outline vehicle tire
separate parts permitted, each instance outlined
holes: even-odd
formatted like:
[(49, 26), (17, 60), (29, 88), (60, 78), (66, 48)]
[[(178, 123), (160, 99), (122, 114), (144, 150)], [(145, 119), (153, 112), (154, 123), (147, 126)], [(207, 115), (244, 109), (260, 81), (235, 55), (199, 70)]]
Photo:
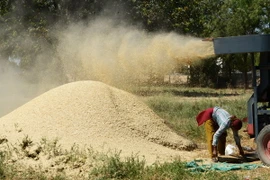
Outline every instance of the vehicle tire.
[(266, 165), (270, 166), (270, 125), (267, 125), (260, 131), (256, 140), (257, 148), (257, 153), (260, 160)]

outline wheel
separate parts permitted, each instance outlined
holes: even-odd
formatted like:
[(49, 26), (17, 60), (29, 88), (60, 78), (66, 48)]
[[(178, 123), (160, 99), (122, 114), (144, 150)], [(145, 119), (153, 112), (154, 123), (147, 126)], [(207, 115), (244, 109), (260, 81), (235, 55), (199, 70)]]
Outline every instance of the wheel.
[(270, 125), (267, 125), (262, 129), (258, 135), (257, 140), (256, 138), (257, 149), (257, 153), (260, 160), (266, 165), (270, 166)]

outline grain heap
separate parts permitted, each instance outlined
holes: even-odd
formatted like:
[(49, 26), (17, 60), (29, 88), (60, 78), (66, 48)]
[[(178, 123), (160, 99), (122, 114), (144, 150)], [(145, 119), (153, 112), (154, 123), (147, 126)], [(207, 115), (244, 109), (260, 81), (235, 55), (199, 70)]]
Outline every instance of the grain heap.
[(182, 150), (192, 150), (196, 146), (192, 142), (178, 135), (166, 126), (161, 118), (156, 115), (153, 111), (131, 94), (107, 85), (103, 83), (94, 81), (80, 81), (78, 82), (69, 83), (53, 89), (39, 96), (0, 119), (0, 131), (2, 136), (6, 136), (9, 143), (17, 143), (27, 135), (31, 140), (38, 142), (42, 138), (53, 139), (58, 138), (61, 146), (67, 149), (76, 144), (82, 147), (86, 146), (90, 146), (97, 150), (104, 152), (112, 151), (116, 150), (121, 151), (123, 155), (130, 155), (136, 153), (144, 156), (146, 160), (151, 162), (185, 154)]

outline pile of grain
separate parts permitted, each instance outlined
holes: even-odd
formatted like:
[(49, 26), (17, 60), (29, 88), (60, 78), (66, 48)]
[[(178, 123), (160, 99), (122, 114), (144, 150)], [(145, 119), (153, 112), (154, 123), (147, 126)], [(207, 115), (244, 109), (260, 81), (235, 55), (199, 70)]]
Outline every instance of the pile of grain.
[(82, 146), (90, 146), (99, 151), (106, 152), (113, 150), (121, 151), (123, 155), (130, 155), (135, 153), (144, 156), (146, 160), (152, 162), (170, 157), (181, 156), (185, 159), (182, 155), (189, 152), (181, 150), (191, 150), (195, 147), (194, 143), (178, 135), (165, 125), (163, 120), (159, 117), (148, 107), (133, 95), (100, 82), (90, 81), (80, 81), (63, 85), (47, 92), (41, 95), (27, 103), (0, 119), (0, 128), (1, 136), (5, 136), (10, 143), (17, 143), (27, 136), (32, 140), (39, 142), (41, 138), (52, 139), (58, 138), (60, 143), (63, 148), (69, 148), (75, 144)]

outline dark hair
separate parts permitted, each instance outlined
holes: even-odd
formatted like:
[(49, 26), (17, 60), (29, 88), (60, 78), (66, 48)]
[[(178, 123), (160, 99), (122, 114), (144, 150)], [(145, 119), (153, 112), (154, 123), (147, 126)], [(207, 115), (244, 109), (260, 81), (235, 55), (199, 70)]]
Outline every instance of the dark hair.
[(242, 121), (240, 119), (237, 119), (233, 120), (231, 125), (234, 129), (239, 130), (242, 128)]

